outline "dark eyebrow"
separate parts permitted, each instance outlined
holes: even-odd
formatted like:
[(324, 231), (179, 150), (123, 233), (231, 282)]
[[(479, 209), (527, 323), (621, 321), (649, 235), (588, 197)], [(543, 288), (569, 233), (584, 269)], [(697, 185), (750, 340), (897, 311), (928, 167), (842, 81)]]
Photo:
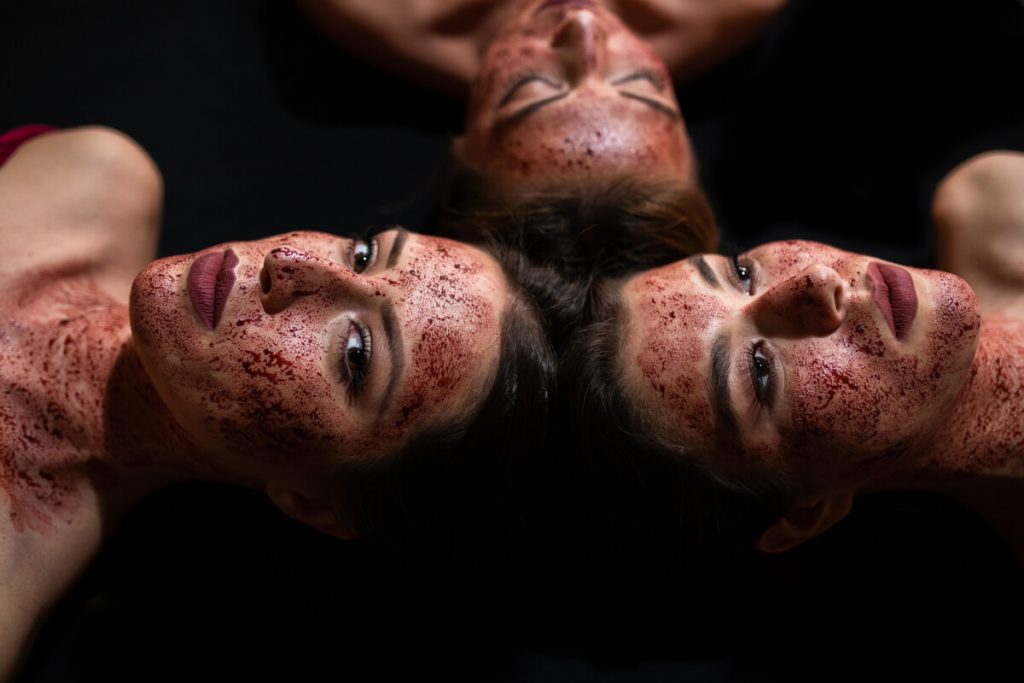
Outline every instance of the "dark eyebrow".
[(681, 116), (677, 111), (670, 107), (656, 100), (632, 93), (619, 91), (619, 94), (623, 97), (639, 101), (647, 105), (653, 109), (663, 114), (668, 116), (675, 121), (681, 121)]
[(724, 436), (730, 437), (738, 434), (738, 425), (729, 395), (728, 382), (730, 371), (729, 346), (729, 337), (723, 332), (716, 337), (711, 350), (711, 361), (709, 394), (716, 422), (716, 432), (721, 434), (723, 429), (727, 429), (728, 433)]
[(394, 310), (393, 304), (389, 301), (385, 301), (381, 306), (380, 310), (384, 332), (388, 340), (391, 359), (391, 373), (380, 404), (379, 414), (383, 413), (391, 403), (391, 399), (402, 375), (404, 367), (404, 343)]
[(392, 245), (386, 264), (386, 269), (390, 269), (394, 267), (397, 262), (401, 252), (409, 235), (408, 231), (400, 228)]
[(553, 96), (530, 104), (522, 108), (503, 119), (495, 123), (492, 134), (495, 137), (500, 137), (504, 130), (514, 124), (523, 120), (541, 108), (549, 104), (564, 98), (570, 94), (571, 90), (566, 91)]
[(701, 254), (699, 254), (693, 257), (697, 269), (709, 286), (716, 288), (720, 288), (721, 287), (717, 278), (713, 270)]

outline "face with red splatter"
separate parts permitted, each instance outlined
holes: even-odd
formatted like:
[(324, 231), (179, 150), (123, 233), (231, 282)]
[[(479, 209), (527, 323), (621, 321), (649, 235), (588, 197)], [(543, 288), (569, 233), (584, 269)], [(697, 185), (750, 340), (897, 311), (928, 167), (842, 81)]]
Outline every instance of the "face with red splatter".
[(308, 232), (286, 234), (256, 241), (218, 245), (199, 253), (161, 259), (149, 265), (134, 281), (130, 304), (132, 333), (144, 365), (157, 390), (193, 441), (231, 475), (263, 480), (294, 478), (296, 484), (322, 475), (341, 459), (370, 460), (389, 456), (424, 427), (467, 414), (490, 388), (500, 348), (500, 318), (509, 294), (504, 275), (496, 261), (475, 248), (446, 240), (391, 229), (366, 241)]
[(469, 165), (506, 189), (530, 189), (624, 173), (655, 176), (664, 179), (691, 180), (695, 171), (692, 152), (667, 70), (650, 45), (639, 39), (611, 12), (598, 3), (582, 0), (566, 3), (526, 1), (486, 50), (479, 76), (472, 87), (465, 136), (456, 143), (457, 151)]
[(901, 268), (816, 243), (792, 241), (763, 245), (734, 260), (716, 255), (698, 256), (636, 276), (622, 286), (625, 336), (618, 360), (626, 386), (638, 400), (653, 429), (683, 449), (699, 454), (704, 465), (734, 483), (783, 482), (793, 493), (813, 495), (866, 486), (881, 479), (902, 460), (924, 452), (963, 385), (977, 345), (980, 322), (974, 293), (963, 280), (944, 272)]

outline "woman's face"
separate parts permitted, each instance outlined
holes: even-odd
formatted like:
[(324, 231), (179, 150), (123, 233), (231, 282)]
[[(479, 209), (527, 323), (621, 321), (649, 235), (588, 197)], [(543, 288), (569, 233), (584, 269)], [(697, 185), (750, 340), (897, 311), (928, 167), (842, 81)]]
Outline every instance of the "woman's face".
[(604, 174), (627, 172), (686, 179), (693, 176), (693, 155), (667, 70), (649, 45), (632, 34), (615, 15), (593, 0), (531, 0), (522, 3), (514, 18), (501, 31), (485, 53), (482, 68), (472, 90), (462, 154), (471, 166), (510, 189), (548, 186), (552, 181), (583, 180)]
[(980, 324), (974, 293), (963, 280), (945, 272), (902, 268), (816, 243), (791, 241), (763, 245), (733, 260), (715, 255), (698, 256), (636, 276), (624, 284), (625, 330), (618, 361), (623, 377), (656, 431), (681, 446), (715, 459), (704, 463), (727, 477), (782, 475), (802, 493), (827, 493), (862, 485), (896, 466), (900, 457), (920, 453), (955, 400), (974, 356)]
[(500, 348), (500, 318), (509, 294), (499, 264), (478, 249), (446, 240), (391, 229), (368, 241), (345, 239), (322, 233), (297, 232), (250, 242), (223, 244), (198, 253), (161, 259), (151, 264), (135, 279), (130, 304), (132, 332), (147, 371), (165, 402), (191, 438), (231, 474), (262, 478), (318, 475), (340, 459), (372, 460), (390, 455), (424, 427), (469, 412), (489, 389)]

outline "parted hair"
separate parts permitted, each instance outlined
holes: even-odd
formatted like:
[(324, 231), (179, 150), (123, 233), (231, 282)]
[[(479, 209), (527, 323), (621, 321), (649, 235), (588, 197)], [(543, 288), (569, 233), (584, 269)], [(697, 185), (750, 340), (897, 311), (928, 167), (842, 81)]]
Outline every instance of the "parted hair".
[(512, 193), (505, 191), (462, 162), (457, 161), (439, 217), (440, 234), (474, 243), (497, 241), (518, 248), (534, 263), (552, 266), (569, 279), (613, 277), (670, 263), (695, 253), (715, 250), (717, 231), (712, 208), (697, 184), (687, 179), (658, 179), (627, 175), (582, 183), (569, 183), (546, 189)]

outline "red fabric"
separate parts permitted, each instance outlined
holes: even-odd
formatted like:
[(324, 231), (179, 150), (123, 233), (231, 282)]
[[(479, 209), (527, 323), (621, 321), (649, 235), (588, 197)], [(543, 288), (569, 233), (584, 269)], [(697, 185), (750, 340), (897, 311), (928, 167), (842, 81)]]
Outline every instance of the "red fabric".
[(55, 130), (56, 127), (43, 124), (29, 124), (14, 128), (0, 135), (0, 166), (2, 166), (21, 144), (38, 135)]

